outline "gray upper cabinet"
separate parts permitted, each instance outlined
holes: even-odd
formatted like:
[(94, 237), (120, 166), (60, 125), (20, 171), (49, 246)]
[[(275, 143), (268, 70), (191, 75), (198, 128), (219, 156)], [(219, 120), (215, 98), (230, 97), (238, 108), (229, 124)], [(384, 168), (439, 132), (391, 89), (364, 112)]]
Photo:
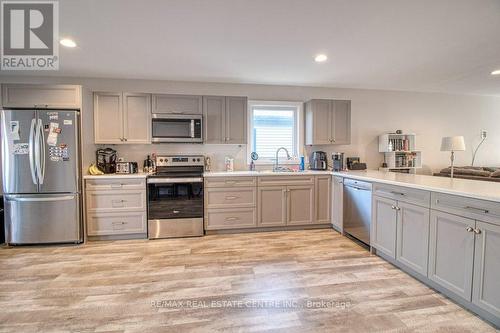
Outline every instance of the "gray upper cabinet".
[(206, 96), (203, 96), (203, 103), (204, 127), (204, 143), (219, 144), (223, 143), (232, 144), (246, 144), (247, 140), (247, 97)]
[(247, 144), (247, 97), (226, 97), (226, 143), (233, 144)]
[(347, 100), (331, 100), (315, 99), (307, 102), (305, 106), (305, 140), (307, 145), (338, 144), (350, 144), (351, 140), (351, 102)]
[(2, 84), (2, 106), (6, 108), (37, 108), (60, 109), (81, 109), (81, 98), (82, 100), (81, 86), (73, 85), (56, 85), (34, 84)]
[(146, 144), (151, 142), (151, 136), (150, 132), (151, 122), (151, 95), (139, 93), (105, 92), (94, 92), (94, 140), (96, 144)]
[(397, 237), (396, 260), (416, 271), (424, 276), (427, 276), (428, 258), (428, 245), (429, 233), (430, 209), (397, 201), (397, 209)]
[(495, 225), (488, 223), (477, 221), (475, 229), (476, 238), (475, 241), (475, 251), (472, 302), (478, 306), (500, 318), (500, 226)]
[(430, 222), (429, 253), (429, 261), (428, 276), (431, 280), (462, 298), (468, 301), (471, 301), (473, 270), (474, 242), (474, 233), (473, 231), (475, 224), (474, 220), (442, 212), (432, 211)]
[(372, 203), (372, 220), (370, 236), (370, 244), (379, 251), (394, 259), (396, 258), (396, 245), (397, 211), (396, 209), (397, 201), (377, 196), (373, 196)]
[(126, 143), (133, 144), (131, 143), (140, 144), (146, 144), (151, 142), (151, 95), (142, 93), (123, 93), (123, 118), (124, 138)]
[(202, 96), (194, 95), (185, 95), (163, 94), (156, 94), (152, 96), (152, 113), (158, 113), (181, 114), (202, 114)]

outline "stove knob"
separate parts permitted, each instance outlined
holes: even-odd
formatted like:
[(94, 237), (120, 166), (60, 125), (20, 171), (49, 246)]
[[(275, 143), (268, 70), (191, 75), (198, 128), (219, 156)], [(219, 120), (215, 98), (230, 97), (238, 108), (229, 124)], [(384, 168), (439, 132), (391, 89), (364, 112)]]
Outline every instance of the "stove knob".
[(197, 158), (197, 162), (200, 162), (200, 158)]
[(159, 161), (162, 162), (163, 162), (163, 159), (161, 157)]
[(194, 158), (191, 160), (194, 162), (197, 160)]

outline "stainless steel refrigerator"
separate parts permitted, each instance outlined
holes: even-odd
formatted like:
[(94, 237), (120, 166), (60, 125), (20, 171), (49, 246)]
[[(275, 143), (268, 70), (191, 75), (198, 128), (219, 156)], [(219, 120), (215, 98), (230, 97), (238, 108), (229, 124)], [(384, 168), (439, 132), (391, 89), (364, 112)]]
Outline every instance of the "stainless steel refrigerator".
[(5, 215), (6, 242), (12, 245), (54, 243), (80, 243), (83, 239), (80, 197), (81, 193), (80, 176), (80, 138), (79, 129), (80, 113), (75, 110), (2, 110), (1, 119), (3, 184)]

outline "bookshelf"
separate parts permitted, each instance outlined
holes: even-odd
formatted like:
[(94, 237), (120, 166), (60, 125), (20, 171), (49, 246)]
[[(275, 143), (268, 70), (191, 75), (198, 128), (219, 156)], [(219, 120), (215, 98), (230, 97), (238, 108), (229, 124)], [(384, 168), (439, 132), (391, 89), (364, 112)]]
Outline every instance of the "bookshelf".
[(416, 134), (407, 134), (403, 133), (399, 134), (393, 133), (387, 133), (379, 136), (379, 152), (384, 154), (384, 161), (387, 165), (387, 167), (380, 167), (378, 170), (407, 173), (416, 173), (416, 170), (422, 167), (422, 156), (421, 151), (416, 150)]

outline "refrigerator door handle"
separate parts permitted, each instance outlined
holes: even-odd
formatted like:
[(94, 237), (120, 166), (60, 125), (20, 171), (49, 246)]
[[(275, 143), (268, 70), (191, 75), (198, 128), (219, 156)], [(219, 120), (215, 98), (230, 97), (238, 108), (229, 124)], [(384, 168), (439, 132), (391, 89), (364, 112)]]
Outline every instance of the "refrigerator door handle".
[(28, 202), (48, 202), (61, 201), (74, 200), (75, 196), (73, 195), (68, 195), (52, 197), (30, 197), (7, 195), (5, 197), (7, 201)]
[(38, 119), (38, 130), (40, 134), (41, 144), (41, 177), (40, 184), (43, 184), (45, 176), (46, 164), (46, 153), (45, 140), (43, 132), (43, 123), (41, 119)]
[(29, 146), (29, 155), (30, 169), (32, 180), (35, 185), (38, 183), (35, 168), (35, 162), (36, 156), (34, 156), (35, 135), (35, 131), (36, 119), (32, 119), (30, 130), (28, 148)]

